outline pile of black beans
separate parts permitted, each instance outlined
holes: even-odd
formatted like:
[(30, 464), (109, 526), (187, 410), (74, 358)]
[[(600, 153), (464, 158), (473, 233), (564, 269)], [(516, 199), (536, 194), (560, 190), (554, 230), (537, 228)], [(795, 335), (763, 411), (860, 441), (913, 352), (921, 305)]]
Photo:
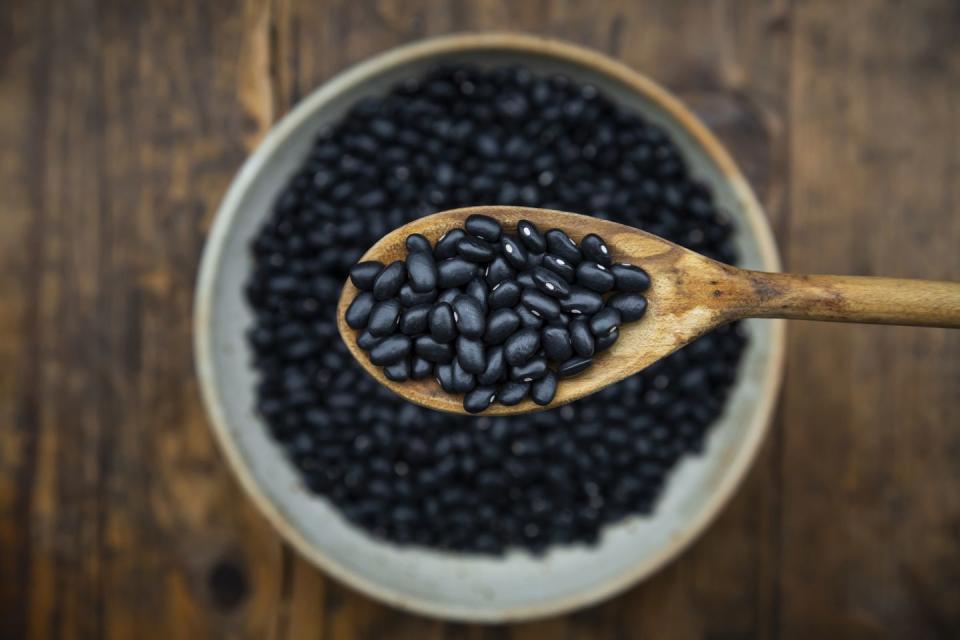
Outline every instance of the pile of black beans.
[(613, 254), (600, 235), (587, 234), (579, 245), (561, 229), (550, 229), (544, 235), (532, 221), (519, 220), (515, 234), (507, 233), (495, 218), (475, 213), (465, 220), (464, 227), (451, 229), (440, 238), (435, 247), (420, 233), (406, 237), (407, 258), (387, 265), (377, 261), (360, 262), (350, 270), (350, 279), (359, 290), (344, 314), (347, 325), (360, 332), (356, 340), (374, 365), (381, 366), (387, 379), (398, 382), (435, 376), (438, 384), (449, 394), (464, 393), (463, 408), (472, 414), (484, 411), (496, 400), (510, 407), (529, 397), (537, 404), (547, 406), (555, 397), (559, 379), (577, 375), (593, 365), (593, 356), (611, 347), (619, 337), (620, 325), (641, 319), (648, 305), (643, 293), (651, 283), (645, 270), (627, 263), (613, 264)]
[(725, 326), (620, 383), (562, 408), (514, 417), (458, 416), (431, 411), (405, 402), (367, 375), (338, 337), (335, 306), (350, 269), (378, 238), (411, 220), (440, 210), (483, 204), (526, 205), (582, 213), (639, 227), (726, 263), (736, 263), (730, 220), (714, 204), (709, 188), (690, 175), (680, 152), (663, 130), (616, 104), (592, 87), (558, 76), (537, 76), (522, 68), (480, 69), (460, 66), (440, 68), (355, 105), (340, 121), (320, 134), (252, 244), (253, 265), (246, 292), (255, 317), (249, 336), (257, 371), (256, 408), (275, 439), (283, 446), (309, 488), (335, 504), (344, 516), (375, 536), (399, 543), (490, 555), (517, 547), (539, 552), (551, 546), (595, 542), (603, 527), (627, 516), (651, 513), (671, 468), (686, 453), (700, 451), (709, 428), (724, 409), (746, 340), (738, 325)]

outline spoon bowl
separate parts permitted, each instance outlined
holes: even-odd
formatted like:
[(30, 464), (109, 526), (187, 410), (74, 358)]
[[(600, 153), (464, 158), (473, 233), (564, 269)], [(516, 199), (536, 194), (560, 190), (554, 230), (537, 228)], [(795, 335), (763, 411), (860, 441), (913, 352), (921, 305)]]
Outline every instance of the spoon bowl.
[[(495, 218), (507, 232), (515, 232), (518, 221), (529, 220), (542, 230), (562, 229), (577, 243), (592, 232), (606, 239), (614, 263), (625, 262), (644, 268), (651, 276), (647, 311), (640, 320), (620, 326), (620, 337), (609, 350), (594, 356), (594, 364), (579, 375), (561, 380), (553, 401), (544, 407), (528, 399), (510, 407), (494, 403), (483, 412), (487, 415), (510, 415), (544, 410), (566, 404), (626, 378), (722, 324), (747, 317), (784, 318), (929, 326), (960, 327), (960, 284), (953, 283), (850, 276), (814, 276), (757, 272), (724, 264), (639, 229), (592, 217), (553, 210), (507, 206), (482, 206), (445, 211), (421, 218), (392, 231), (372, 246), (360, 260), (387, 263), (406, 258), (406, 238), (412, 234), (423, 234), (433, 246), (450, 229), (463, 227), (467, 217), (477, 213)], [(432, 409), (465, 414), (462, 397), (445, 392), (433, 378), (400, 382), (389, 380), (356, 343), (358, 331), (347, 326), (345, 312), (359, 291), (348, 278), (336, 309), (338, 329), (353, 356), (375, 379), (409, 401)]]
[[(721, 280), (731, 268), (653, 235), (628, 226), (587, 216), (551, 210), (508, 206), (483, 206), (445, 211), (421, 218), (390, 232), (370, 248), (360, 260), (376, 260), (385, 264), (406, 258), (405, 240), (410, 234), (421, 233), (434, 245), (449, 229), (463, 226), (469, 215), (482, 214), (496, 218), (507, 231), (513, 232), (520, 220), (529, 219), (543, 231), (554, 228), (561, 228), (577, 243), (589, 233), (596, 233), (607, 241), (614, 262), (628, 262), (644, 268), (652, 277), (651, 288), (645, 293), (649, 308), (642, 319), (620, 326), (620, 338), (610, 349), (594, 357), (594, 364), (581, 374), (561, 381), (550, 408), (566, 404), (616, 382), (674, 351), (718, 324), (717, 314), (712, 307), (690, 304), (693, 296), (704, 296), (695, 283), (678, 276), (694, 269), (709, 276), (709, 280)], [(345, 322), (345, 310), (360, 291), (348, 280), (342, 291), (337, 310), (338, 329), (353, 356), (377, 381), (414, 403), (438, 410), (465, 414), (461, 397), (445, 392), (433, 378), (397, 382), (389, 380), (356, 343), (358, 333)], [(484, 415), (508, 415), (548, 409), (527, 399), (514, 406), (490, 405)]]

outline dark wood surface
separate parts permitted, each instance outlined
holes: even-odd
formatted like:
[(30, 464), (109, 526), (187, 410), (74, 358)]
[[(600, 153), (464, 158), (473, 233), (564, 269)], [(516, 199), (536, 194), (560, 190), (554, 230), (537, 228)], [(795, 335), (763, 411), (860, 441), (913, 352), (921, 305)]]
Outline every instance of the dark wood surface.
[(325, 577), (286, 547), (242, 494), (208, 432), (192, 369), (190, 323), (193, 280), (205, 233), (230, 178), (271, 122), (333, 73), (389, 46), (448, 31), (508, 28), (558, 36), (606, 52), (655, 77), (686, 99), (730, 147), (763, 199), (788, 266), (795, 270), (960, 280), (960, 4), (952, 0), (892, 1), (487, 1), (365, 0), (210, 2), (97, 2), (90, 0), (4, 0), (0, 13), (0, 638), (537, 638), (955, 637), (960, 627), (960, 331), (792, 323), (786, 384), (774, 429), (749, 477), (722, 516), (686, 554), (651, 580), (600, 606), (560, 618), (512, 627), (471, 627), (445, 624), (389, 609)]

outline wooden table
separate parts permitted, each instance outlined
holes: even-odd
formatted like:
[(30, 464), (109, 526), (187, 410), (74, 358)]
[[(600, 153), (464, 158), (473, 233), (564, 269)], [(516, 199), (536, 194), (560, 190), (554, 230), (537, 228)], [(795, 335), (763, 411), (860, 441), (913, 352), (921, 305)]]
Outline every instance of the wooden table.
[(756, 465), (729, 508), (694, 547), (652, 580), (605, 604), (569, 616), (508, 628), (453, 626), (388, 609), (324, 577), (290, 550), (244, 497), (210, 436), (199, 397), (191, 360), (191, 298), (198, 257), (218, 201), (245, 156), (274, 120), (335, 71), (390, 46), (449, 31), (511, 28), (560, 37), (605, 51), (660, 80), (686, 100), (729, 145), (764, 200), (787, 263), (794, 270), (960, 279), (960, 5), (951, 0), (903, 3), (865, 0), (688, 2), (574, 1), (278, 0), (244, 2), (96, 2), (92, 0), (8, 0), (0, 12), (0, 637), (511, 638), (954, 637), (960, 625), (960, 332), (797, 323), (790, 326), (789, 370), (776, 424)]

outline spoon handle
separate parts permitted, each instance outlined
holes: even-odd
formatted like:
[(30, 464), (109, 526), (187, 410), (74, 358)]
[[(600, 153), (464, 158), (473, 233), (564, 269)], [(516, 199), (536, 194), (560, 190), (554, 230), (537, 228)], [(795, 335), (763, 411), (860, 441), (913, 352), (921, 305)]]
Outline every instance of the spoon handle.
[(857, 276), (807, 275), (745, 271), (745, 276), (751, 292), (740, 312), (743, 317), (758, 317), (883, 324), (960, 328), (960, 283), (922, 280)]

